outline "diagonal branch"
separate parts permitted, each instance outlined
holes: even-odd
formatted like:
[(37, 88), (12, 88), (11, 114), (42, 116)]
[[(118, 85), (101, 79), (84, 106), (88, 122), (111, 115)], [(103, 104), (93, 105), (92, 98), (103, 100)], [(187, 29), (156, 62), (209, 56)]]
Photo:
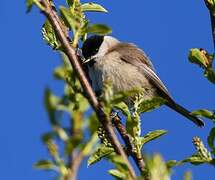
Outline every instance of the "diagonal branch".
[(42, 13), (47, 17), (49, 21), (52, 25), (59, 40), (60, 41), (65, 52), (68, 57), (73, 68), (76, 73), (79, 80), (84, 90), (89, 97), (89, 101), (91, 105), (95, 111), (97, 115), (99, 120), (103, 126), (107, 133), (115, 150), (118, 154), (122, 156), (128, 167), (129, 173), (132, 179), (136, 179), (136, 175), (134, 170), (129, 161), (127, 156), (120, 143), (112, 127), (111, 128), (111, 123), (109, 119), (105, 114), (102, 109), (102, 108), (95, 95), (85, 75), (75, 51), (70, 44), (70, 43), (66, 35), (61, 26), (59, 17), (58, 17), (50, 4), (48, 0), (40, 0), (40, 3), (44, 6), (44, 10), (42, 10)]
[(119, 116), (115, 116), (112, 118), (112, 122), (120, 134), (123, 140), (126, 145), (127, 149), (129, 155), (131, 155), (139, 169), (142, 174), (145, 172), (145, 165), (142, 155), (139, 157), (138, 153), (136, 151), (134, 145), (133, 147), (132, 137), (127, 133), (126, 129), (122, 123), (120, 118)]

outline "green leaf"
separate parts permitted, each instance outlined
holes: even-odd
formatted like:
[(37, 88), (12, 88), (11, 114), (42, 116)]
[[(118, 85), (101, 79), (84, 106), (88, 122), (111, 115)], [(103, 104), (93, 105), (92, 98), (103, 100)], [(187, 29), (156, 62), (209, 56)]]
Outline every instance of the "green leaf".
[(38, 1), (40, 0), (26, 0), (27, 12), (27, 13), (31, 11), (32, 7), (34, 4), (42, 11), (44, 10), (44, 8), (40, 2)]
[(58, 49), (60, 45), (59, 44), (57, 40), (57, 36), (56, 38), (55, 32), (52, 27), (52, 26), (48, 20), (47, 19), (42, 28), (42, 32), (43, 38), (46, 42), (49, 45), (54, 49)]
[(26, 0), (27, 12), (30, 12), (34, 3), (34, 0)]
[(51, 161), (47, 160), (42, 160), (38, 161), (38, 162), (34, 164), (34, 167), (38, 169), (51, 170), (56, 169), (56, 167)]
[(122, 111), (122, 112), (126, 117), (130, 119), (131, 117), (131, 116), (128, 106), (123, 102), (119, 102), (121, 103), (114, 104), (113, 107)]
[(88, 33), (90, 33), (102, 35), (110, 34), (112, 31), (109, 27), (103, 24), (94, 24), (90, 26), (86, 29), (87, 34)]
[(128, 167), (125, 161), (122, 157), (122, 156), (114, 154), (113, 154), (109, 156), (108, 155), (108, 160), (109, 160), (114, 164), (115, 164), (116, 167), (122, 171), (127, 172), (128, 171)]
[(165, 130), (154, 130), (156, 131), (152, 131), (148, 133), (144, 136), (139, 138), (140, 144), (141, 142), (141, 147), (145, 144), (151, 141), (160, 137), (161, 136), (162, 136), (168, 132)]
[(90, 12), (88, 11), (92, 12), (90, 11), (101, 12), (108, 12), (105, 8), (98, 4), (94, 3), (85, 3), (81, 5), (82, 10), (83, 12), (87, 11)]
[(170, 160), (166, 162), (166, 165), (168, 169), (170, 169), (178, 164), (179, 163), (175, 160)]
[(188, 57), (191, 63), (194, 63), (200, 65), (202, 67), (206, 68), (207, 66), (207, 61), (208, 61), (206, 56), (204, 56), (206, 55), (202, 53), (200, 49), (194, 48), (196, 49), (191, 49), (189, 53), (189, 56)]
[(184, 175), (184, 180), (192, 180), (192, 175), (191, 171), (187, 171)]
[(67, 133), (63, 128), (59, 126), (55, 126), (54, 129), (54, 130), (57, 134), (59, 138), (65, 142), (68, 141), (69, 137)]
[(80, 17), (75, 16), (70, 10), (71, 9), (66, 8), (62, 6), (60, 6), (60, 12), (65, 24), (66, 24), (66, 26), (73, 30), (74, 35), (75, 33), (80, 26)]
[(126, 175), (118, 170), (116, 169), (112, 169), (108, 171), (109, 174), (116, 178), (120, 180), (125, 180), (126, 179)]
[(73, 6), (74, 0), (66, 0), (68, 6)]
[(86, 144), (83, 150), (84, 151), (82, 151), (84, 156), (88, 156), (92, 151), (94, 147), (97, 143), (98, 141), (98, 137), (96, 131), (91, 137), (89, 140)]
[(206, 162), (209, 162), (207, 161), (200, 156), (202, 155), (197, 154), (193, 154), (192, 156), (185, 159), (179, 162), (179, 164), (187, 163), (188, 162), (194, 165), (198, 165)]
[(214, 113), (206, 109), (201, 109), (199, 110), (193, 111), (192, 114), (196, 116), (200, 116), (205, 117), (211, 119), (215, 119), (215, 117)]
[(109, 155), (114, 152), (114, 149), (110, 147), (107, 147), (103, 145), (102, 145), (98, 148), (97, 149), (89, 158), (88, 161), (88, 166), (89, 166), (99, 161), (103, 158)]
[(165, 103), (166, 103), (166, 100), (160, 97), (155, 97), (149, 100), (145, 100), (140, 103), (138, 108), (137, 111), (139, 114), (142, 113), (148, 112), (154, 109), (159, 107)]
[(214, 146), (215, 138), (215, 127), (213, 128), (212, 128), (207, 139), (208, 145), (211, 149), (212, 151), (214, 155), (215, 153), (215, 144)]
[(45, 95), (44, 99), (46, 108), (49, 115), (49, 118), (52, 125), (56, 125), (57, 123), (55, 116), (55, 112), (60, 101), (60, 99), (52, 94), (52, 92), (48, 89), (45, 90)]
[(146, 163), (148, 171), (147, 173), (150, 178), (150, 180), (155, 180), (159, 179), (160, 180), (165, 180), (170, 179), (169, 174), (170, 173), (168, 168), (167, 167), (165, 162), (162, 157), (158, 154), (156, 154), (151, 157), (146, 157)]
[(114, 105), (120, 103), (125, 100), (125, 99), (130, 97), (135, 96), (135, 95), (143, 92), (141, 89), (131, 89), (133, 90), (122, 91), (115, 94), (113, 96), (111, 100), (111, 103)]

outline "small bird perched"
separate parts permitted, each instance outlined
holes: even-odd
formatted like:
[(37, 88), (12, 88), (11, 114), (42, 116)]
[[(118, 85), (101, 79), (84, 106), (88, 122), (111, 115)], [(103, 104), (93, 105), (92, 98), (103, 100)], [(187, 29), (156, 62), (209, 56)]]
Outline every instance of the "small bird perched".
[(143, 51), (133, 44), (121, 42), (115, 38), (110, 36), (101, 36), (95, 35), (88, 38), (84, 43), (82, 49), (82, 53), (85, 59), (83, 63), (87, 65), (87, 73), (91, 82), (92, 87), (97, 94), (101, 94), (104, 81), (108, 79), (112, 82), (113, 90), (114, 92), (125, 91), (130, 90), (135, 88), (139, 88), (143, 89), (144, 94), (142, 99), (147, 100), (157, 96), (164, 98), (166, 101), (165, 105), (166, 105), (187, 118), (193, 122), (198, 126), (204, 126), (203, 121), (197, 117), (193, 115), (187, 110), (175, 102), (170, 95), (167, 89), (164, 85), (160, 79), (156, 74), (152, 63)]

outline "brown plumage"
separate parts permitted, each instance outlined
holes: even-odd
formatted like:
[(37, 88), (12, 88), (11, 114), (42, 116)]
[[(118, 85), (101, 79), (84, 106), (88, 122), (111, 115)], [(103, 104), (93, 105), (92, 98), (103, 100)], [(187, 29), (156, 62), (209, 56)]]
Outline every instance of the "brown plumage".
[[(105, 36), (102, 40), (100, 37), (96, 37), (96, 42), (93, 37), (88, 40), (83, 46), (83, 53), (85, 56), (85, 58), (89, 58), (93, 57), (91, 61), (94, 63), (88, 66), (88, 73), (91, 80), (93, 89), (98, 92), (101, 92), (104, 80), (109, 79), (112, 83), (113, 89), (115, 92), (122, 91), (130, 90), (136, 88), (142, 88), (144, 91), (144, 96), (143, 96), (145, 100), (150, 99), (156, 96), (159, 96), (167, 100), (166, 105), (187, 118), (193, 122), (198, 126), (203, 126), (204, 124), (201, 119), (193, 115), (187, 110), (181, 106), (176, 103), (170, 95), (167, 89), (164, 85), (160, 79), (156, 74), (153, 65), (149, 59), (143, 51), (133, 44), (127, 43), (122, 43), (114, 38)], [(92, 49), (96, 50), (91, 54), (87, 51), (89, 44), (92, 51)], [(96, 43), (97, 41), (99, 39), (99, 43)], [(94, 44), (96, 47), (94, 48)]]

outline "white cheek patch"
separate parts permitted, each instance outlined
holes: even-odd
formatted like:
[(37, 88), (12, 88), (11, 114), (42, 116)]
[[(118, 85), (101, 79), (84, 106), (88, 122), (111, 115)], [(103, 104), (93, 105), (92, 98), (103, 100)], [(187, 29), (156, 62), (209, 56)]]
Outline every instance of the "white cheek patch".
[(109, 49), (119, 43), (119, 42), (116, 38), (109, 36), (104, 36), (104, 39), (102, 44), (101, 45), (97, 54), (97, 57), (101, 57), (105, 55), (107, 53)]

